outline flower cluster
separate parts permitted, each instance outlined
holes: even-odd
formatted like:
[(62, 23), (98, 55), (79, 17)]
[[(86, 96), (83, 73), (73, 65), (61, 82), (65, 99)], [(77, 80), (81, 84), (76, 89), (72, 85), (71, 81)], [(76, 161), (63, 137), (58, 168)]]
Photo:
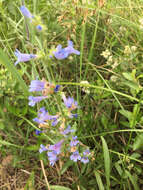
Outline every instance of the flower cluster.
[(79, 108), (77, 101), (75, 101), (73, 97), (66, 97), (64, 93), (60, 89), (60, 85), (55, 85), (44, 80), (44, 79), (41, 81), (37, 79), (32, 81), (29, 87), (29, 91), (38, 93), (41, 92), (41, 96), (35, 96), (37, 97), (30, 96), (29, 99), (29, 105), (32, 106), (55, 93), (56, 93), (59, 97), (60, 95), (62, 112), (58, 112), (54, 115), (51, 114), (43, 107), (39, 109), (37, 117), (32, 120), (37, 123), (40, 130), (36, 130), (36, 135), (40, 135), (43, 133), (47, 133), (51, 135), (55, 140), (56, 138), (56, 143), (52, 145), (48, 145), (44, 146), (42, 143), (40, 146), (39, 152), (41, 153), (46, 151), (47, 152), (47, 156), (50, 164), (52, 166), (60, 159), (64, 159), (68, 157), (73, 161), (76, 162), (79, 160), (83, 163), (85, 164), (89, 162), (89, 159), (90, 153), (88, 148), (85, 149), (82, 143), (78, 140), (77, 136), (75, 136), (76, 129), (69, 124), (69, 123), (73, 123), (71, 119), (79, 117), (76, 113), (72, 113), (78, 108)]
[[(47, 134), (50, 137), (52, 144), (42, 145), (41, 143), (39, 153), (46, 152), (50, 165), (53, 166), (59, 160), (67, 160), (67, 158), (75, 162), (80, 161), (85, 164), (89, 162), (90, 152), (87, 146), (82, 144), (78, 139), (76, 135), (76, 119), (79, 115), (74, 111), (79, 107), (77, 101), (75, 101), (73, 97), (67, 97), (63, 91), (60, 85), (50, 81), (50, 82), (44, 79), (40, 80), (37, 78), (31, 81), (29, 88), (29, 92), (32, 94), (28, 98), (29, 102), (28, 104), (33, 107), (38, 103), (38, 108), (41, 103), (44, 105), (45, 101), (51, 99), (53, 95), (56, 102), (56, 106), (60, 107), (56, 114), (54, 108), (54, 113), (50, 113), (45, 107), (41, 107), (38, 111), (37, 116), (32, 120), (38, 125), (38, 129), (34, 132), (38, 136)], [(80, 52), (73, 47), (73, 42), (69, 40), (67, 47), (63, 48), (62, 49), (62, 45), (58, 45), (56, 49), (52, 51), (50, 58), (54, 57), (59, 60), (65, 59), (72, 54), (80, 55)], [(41, 22), (40, 18), (35, 15), (31, 14), (31, 12), (24, 6), (20, 7), (21, 12), (29, 21), (29, 23), (34, 25), (38, 31), (43, 31), (43, 26)], [(21, 62), (27, 62), (39, 58), (39, 54), (28, 54), (22, 53), (16, 49), (15, 54), (17, 58), (15, 65)]]

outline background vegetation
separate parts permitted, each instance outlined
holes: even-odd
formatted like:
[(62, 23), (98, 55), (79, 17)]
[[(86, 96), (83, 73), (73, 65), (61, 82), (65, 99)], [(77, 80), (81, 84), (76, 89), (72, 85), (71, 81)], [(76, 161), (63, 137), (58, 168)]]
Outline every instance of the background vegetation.
[[(142, 54), (143, 50), (143, 0), (122, 0), (118, 1), (114, 0), (86, 0), (25, 0), (25, 5), (31, 12), (40, 16), (47, 28), (44, 33), (36, 32), (24, 19), (20, 12), (19, 8), (21, 5), (21, 0), (0, 0), (0, 112), (0, 157), (1, 161), (0, 178), (1, 180), (0, 189), (18, 189), (41, 190), (47, 189), (40, 159), (44, 162), (44, 168), (51, 189), (60, 190), (94, 190), (115, 189), (120, 190), (143, 189), (143, 154), (142, 150), (143, 142), (143, 118), (142, 113), (143, 81), (142, 66), (143, 58)], [(54, 167), (50, 167), (48, 163), (45, 155), (39, 155), (39, 146), (45, 137), (35, 135), (35, 126), (32, 120), (36, 115), (37, 109), (28, 106), (28, 88), (30, 81), (35, 79), (37, 76), (46, 78), (64, 86), (67, 93), (77, 99), (80, 106), (78, 110), (79, 117), (77, 124), (78, 128), (77, 135), (81, 142), (87, 145), (94, 154), (92, 160), (86, 165), (68, 162), (61, 165), (59, 163)], [(73, 41), (76, 49), (80, 50), (80, 56), (73, 56), (61, 61), (57, 60), (53, 63), (48, 57), (49, 50), (55, 47), (59, 44), (66, 45), (68, 39)], [(15, 60), (14, 51), (17, 47), (22, 52), (36, 52), (45, 53), (47, 56), (33, 62), (21, 63), (15, 67), (14, 64)], [(50, 111), (54, 112), (56, 106), (54, 102), (48, 102), (47, 106)], [(89, 81), (87, 85), (81, 84), (81, 81)]]

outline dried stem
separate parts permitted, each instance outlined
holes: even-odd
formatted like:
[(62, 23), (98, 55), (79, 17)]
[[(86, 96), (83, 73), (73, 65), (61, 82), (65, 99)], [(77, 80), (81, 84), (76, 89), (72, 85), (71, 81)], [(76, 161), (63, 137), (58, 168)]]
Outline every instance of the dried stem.
[(40, 159), (42, 171), (47, 185), (48, 189), (49, 190), (50, 190), (49, 182), (48, 182), (45, 171), (43, 161), (41, 160)]

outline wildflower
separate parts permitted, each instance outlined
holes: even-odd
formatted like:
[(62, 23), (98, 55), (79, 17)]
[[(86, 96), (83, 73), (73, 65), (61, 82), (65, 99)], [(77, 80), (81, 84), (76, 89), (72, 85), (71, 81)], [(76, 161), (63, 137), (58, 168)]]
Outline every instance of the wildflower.
[(42, 153), (44, 151), (48, 151), (48, 150), (42, 143), (40, 146), (39, 152)]
[(80, 55), (80, 52), (79, 51), (74, 49), (73, 46), (73, 42), (69, 40), (68, 41), (68, 47), (64, 48), (66, 49), (64, 50), (68, 52), (68, 54), (73, 54)]
[(39, 130), (35, 130), (35, 134), (38, 135), (42, 133), (43, 132)]
[(49, 161), (50, 161), (50, 165), (52, 165), (53, 166), (58, 159), (57, 156), (57, 152), (55, 151), (51, 151), (53, 152), (49, 152), (47, 153)]
[(16, 49), (15, 54), (17, 58), (17, 61), (15, 63), (16, 66), (19, 62), (26, 62), (31, 60), (32, 59), (36, 58), (38, 56), (34, 54), (27, 54), (19, 53), (21, 52)]
[(76, 161), (81, 160), (81, 156), (80, 156), (78, 151), (74, 152), (73, 153), (70, 157), (70, 159), (74, 161), (74, 162), (78, 162)]
[(60, 85), (56, 85), (55, 90), (54, 88), (54, 92), (58, 92), (59, 91)]
[(31, 19), (33, 18), (33, 16), (27, 8), (23, 5), (23, 6), (20, 7), (20, 9), (23, 15), (28, 18)]
[(75, 131), (76, 130), (71, 129), (71, 128), (70, 124), (65, 130), (61, 132), (61, 134), (66, 135)]
[(78, 104), (76, 103), (78, 102), (74, 101), (73, 97), (68, 97), (67, 99), (63, 93), (62, 97), (65, 105), (68, 109), (72, 110), (76, 109)]
[(131, 52), (131, 50), (129, 46), (127, 45), (126, 47), (125, 45), (124, 54), (129, 55)]
[(72, 147), (77, 145), (79, 142), (77, 139), (76, 141), (77, 137), (78, 136), (72, 137), (72, 139), (73, 139), (70, 143), (71, 148)]
[(34, 91), (42, 91), (44, 89), (45, 83), (45, 82), (38, 80), (34, 80), (32, 81), (31, 82), (29, 91), (31, 92)]
[(44, 107), (42, 108), (38, 111), (38, 117), (33, 119), (33, 121), (34, 121), (40, 124), (46, 124), (46, 122), (44, 121), (50, 120), (50, 114), (49, 116), (48, 111), (46, 111)]
[(90, 151), (88, 149), (84, 151), (83, 154), (84, 155), (89, 155), (90, 153)]
[(109, 50), (107, 49), (100, 54), (101, 55), (105, 58), (108, 58), (111, 54)]
[(55, 52), (53, 52), (54, 56), (58, 59), (60, 59), (58, 60), (64, 59), (68, 57), (68, 53), (64, 48), (63, 50), (61, 45), (58, 45)]
[(85, 164), (89, 162), (89, 161), (88, 157), (82, 157), (81, 159), (81, 163), (82, 162)]
[(27, 105), (33, 106), (31, 107), (35, 106), (36, 103), (41, 101), (46, 98), (48, 97), (46, 96), (36, 96), (38, 97), (29, 96), (28, 100), (29, 98), (29, 104)]
[(63, 140), (62, 140), (57, 143), (53, 145), (51, 145), (49, 146), (49, 150), (55, 151), (57, 155), (58, 154), (59, 154), (61, 149), (62, 143), (65, 141)]
[[(90, 90), (89, 89), (88, 91), (89, 87), (82, 87), (82, 91), (88, 94), (90, 94)], [(89, 82), (87, 81), (81, 81), (80, 83), (82, 84), (89, 85)]]
[(42, 26), (41, 25), (37, 25), (36, 28), (37, 30), (41, 31), (42, 30)]
[(135, 46), (131, 46), (131, 49), (134, 53), (137, 49), (137, 47)]
[[(73, 46), (73, 42), (69, 40), (68, 42), (68, 46), (66, 48), (62, 48), (62, 45), (60, 44), (57, 46), (56, 51), (53, 52), (54, 56), (58, 59), (60, 60), (63, 59), (67, 58), (70, 54), (73, 54), (80, 55), (80, 52), (79, 51), (74, 49)], [(50, 54), (50, 59), (52, 57)]]
[(78, 116), (77, 112), (76, 114), (71, 114), (73, 113), (69, 112), (69, 118), (77, 118)]

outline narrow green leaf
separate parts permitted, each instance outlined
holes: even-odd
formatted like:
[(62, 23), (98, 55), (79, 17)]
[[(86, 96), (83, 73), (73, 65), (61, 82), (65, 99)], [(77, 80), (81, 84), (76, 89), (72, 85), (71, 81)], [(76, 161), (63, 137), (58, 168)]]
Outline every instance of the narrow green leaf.
[(72, 190), (70, 188), (62, 186), (55, 185), (51, 185), (50, 188), (52, 190)]
[(61, 175), (63, 175), (66, 171), (73, 163), (71, 160), (68, 160), (63, 166), (60, 172)]
[(139, 134), (141, 135), (137, 135), (137, 137), (136, 137), (133, 145), (133, 149), (134, 151), (141, 148), (143, 149), (143, 134)]
[(0, 49), (0, 64), (3, 64), (9, 71), (12, 75), (17, 81), (18, 83), (19, 81), (20, 86), (23, 91), (25, 95), (28, 95), (29, 91), (28, 93), (28, 88), (21, 76), (14, 65), (14, 64), (11, 63), (11, 62), (5, 53)]
[(104, 159), (105, 174), (106, 175), (107, 187), (108, 190), (110, 189), (110, 157), (108, 147), (104, 138), (102, 137), (101, 137), (103, 149)]
[(22, 148), (22, 147), (8, 142), (3, 140), (0, 140), (0, 144), (8, 146), (13, 146), (18, 148)]
[(96, 178), (97, 183), (99, 188), (99, 190), (104, 190), (104, 188), (100, 175), (97, 171), (94, 171)]
[(125, 171), (131, 182), (134, 187), (134, 190), (140, 190), (140, 188), (139, 188), (137, 183), (136, 182), (135, 178), (126, 170), (127, 171)]

